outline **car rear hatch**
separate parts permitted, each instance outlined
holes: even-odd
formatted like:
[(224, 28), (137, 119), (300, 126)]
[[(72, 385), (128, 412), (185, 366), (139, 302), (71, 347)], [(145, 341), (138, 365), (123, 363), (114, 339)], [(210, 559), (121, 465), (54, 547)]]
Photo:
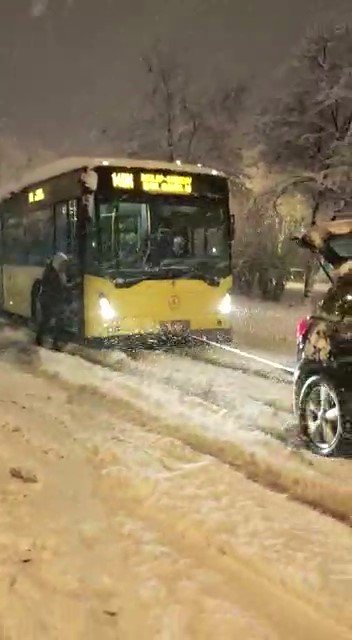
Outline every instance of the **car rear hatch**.
[(330, 221), (328, 223), (313, 226), (296, 239), (300, 246), (310, 250), (320, 258), (324, 267), (323, 262), (330, 264), (333, 268), (333, 276), (329, 275), (333, 284), (317, 307), (316, 316), (328, 321), (332, 331), (331, 336), (334, 347), (335, 355), (338, 360), (345, 360), (350, 362), (352, 358), (352, 218)]
[(352, 270), (352, 218), (347, 219), (335, 220), (330, 222), (314, 225), (295, 239), (300, 246), (307, 249), (320, 256), (335, 269), (339, 269), (345, 265)]

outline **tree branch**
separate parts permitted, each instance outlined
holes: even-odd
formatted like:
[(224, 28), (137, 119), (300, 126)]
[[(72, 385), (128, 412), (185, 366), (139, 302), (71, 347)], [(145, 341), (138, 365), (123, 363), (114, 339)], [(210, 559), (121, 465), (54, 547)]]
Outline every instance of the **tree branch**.
[(335, 99), (334, 108), (331, 109), (331, 115), (336, 133), (338, 134), (339, 133), (338, 118), (338, 104), (336, 100)]

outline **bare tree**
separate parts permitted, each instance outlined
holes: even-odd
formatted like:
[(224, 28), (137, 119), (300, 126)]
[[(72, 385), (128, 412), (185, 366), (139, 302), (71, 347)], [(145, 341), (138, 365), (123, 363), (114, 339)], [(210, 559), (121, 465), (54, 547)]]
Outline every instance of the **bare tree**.
[(149, 81), (148, 90), (141, 109), (132, 117), (130, 129), (130, 152), (136, 155), (141, 155), (174, 161), (178, 159), (188, 162), (210, 164), (227, 171), (234, 176), (239, 173), (241, 155), (236, 134), (238, 122), (243, 109), (247, 89), (241, 83), (205, 94), (201, 93), (196, 83), (191, 81), (184, 67), (180, 65), (173, 55), (160, 47), (156, 47), (151, 54), (146, 55), (142, 60)]
[[(284, 73), (279, 93), (267, 106), (266, 112), (260, 115), (258, 128), (262, 159), (268, 167), (280, 172), (285, 177), (277, 189), (273, 205), (275, 210), (278, 201), (292, 188), (310, 193), (311, 209), (311, 218), (314, 223), (322, 210), (337, 211), (346, 206), (352, 199), (352, 36), (351, 27), (346, 24), (342, 26), (330, 26), (307, 35)], [(312, 291), (314, 273), (313, 262), (311, 258), (306, 262), (305, 296)]]
[(352, 71), (352, 33), (348, 24), (341, 27), (333, 27), (308, 35), (287, 69), (279, 95), (273, 99), (259, 121), (259, 136), (262, 147), (262, 157), (269, 166), (275, 167), (288, 175), (285, 188), (304, 183), (310, 185), (312, 197), (312, 212), (314, 220), (322, 204), (328, 201), (335, 207), (341, 202), (351, 197), (351, 174)]
[(139, 135), (136, 139), (136, 143), (139, 147), (148, 146), (155, 151), (157, 147), (167, 160), (173, 162), (187, 152), (186, 161), (191, 154), (193, 142), (197, 134), (199, 124), (197, 114), (189, 103), (187, 84), (183, 71), (169, 52), (156, 48), (154, 52), (143, 57), (142, 61), (148, 77), (149, 84), (146, 99), (143, 106), (144, 117), (139, 120)]

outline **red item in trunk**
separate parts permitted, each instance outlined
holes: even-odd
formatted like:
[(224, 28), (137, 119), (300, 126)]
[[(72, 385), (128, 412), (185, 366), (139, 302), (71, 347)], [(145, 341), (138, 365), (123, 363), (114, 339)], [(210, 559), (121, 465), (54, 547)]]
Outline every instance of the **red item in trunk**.
[(297, 340), (304, 338), (308, 330), (310, 322), (310, 318), (308, 317), (303, 317), (298, 323), (296, 329), (296, 336)]

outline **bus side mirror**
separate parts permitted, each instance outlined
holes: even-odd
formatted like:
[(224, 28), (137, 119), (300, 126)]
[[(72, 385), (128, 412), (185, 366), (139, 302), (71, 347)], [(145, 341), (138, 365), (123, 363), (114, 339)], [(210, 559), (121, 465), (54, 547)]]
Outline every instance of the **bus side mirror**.
[(87, 168), (83, 172), (80, 177), (80, 181), (83, 187), (83, 191), (87, 193), (94, 193), (97, 191), (98, 183), (98, 174), (94, 171)]
[(90, 223), (94, 218), (95, 191), (97, 191), (98, 183), (98, 175), (95, 171), (91, 170), (87, 167), (82, 173), (80, 177), (80, 181), (82, 189), (82, 196), (80, 205), (78, 208), (78, 219), (79, 225), (82, 230), (86, 230)]

